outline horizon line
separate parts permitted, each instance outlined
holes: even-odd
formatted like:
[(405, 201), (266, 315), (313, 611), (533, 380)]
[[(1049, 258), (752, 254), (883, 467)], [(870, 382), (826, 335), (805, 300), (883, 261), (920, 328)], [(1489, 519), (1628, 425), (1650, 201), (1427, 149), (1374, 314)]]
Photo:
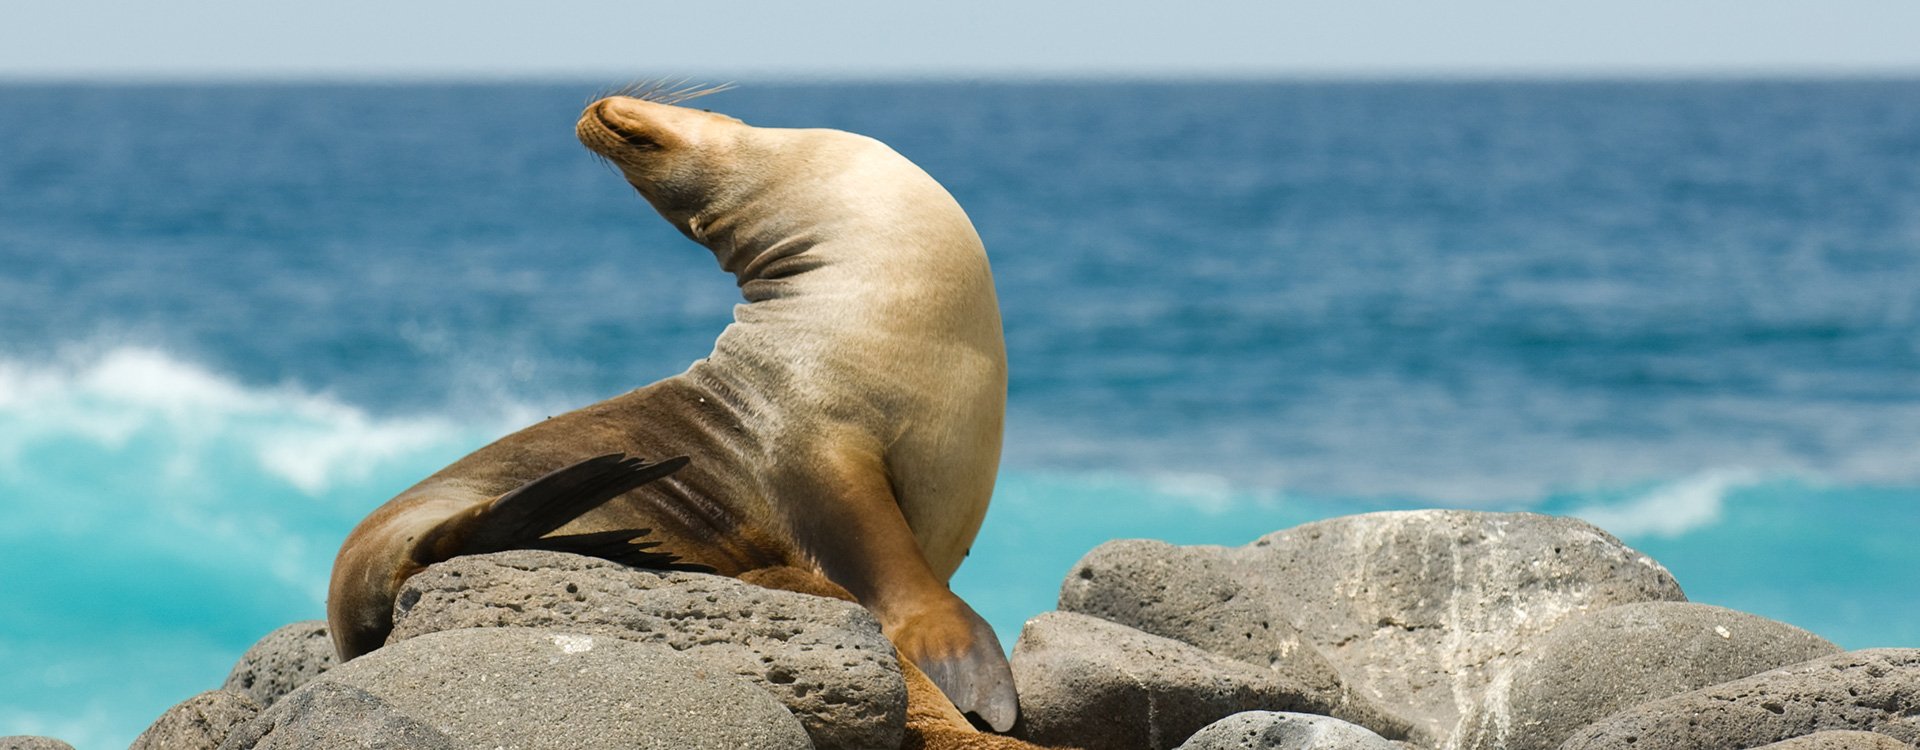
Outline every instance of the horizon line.
[[(1494, 68), (1263, 70), (1128, 71), (1068, 70), (1027, 72), (996, 70), (897, 71), (881, 73), (845, 70), (791, 71), (743, 70), (688, 76), (692, 80), (726, 81), (756, 85), (939, 84), (1218, 83), (1452, 83), (1866, 81), (1920, 80), (1920, 66), (1826, 67), (1559, 68)], [(31, 84), (167, 85), (172, 84), (304, 85), (327, 84), (507, 84), (576, 83), (662, 77), (587, 70), (523, 72), (508, 71), (310, 70), (261, 71), (189, 70), (163, 72), (108, 70), (100, 71), (0, 71), (0, 85)]]

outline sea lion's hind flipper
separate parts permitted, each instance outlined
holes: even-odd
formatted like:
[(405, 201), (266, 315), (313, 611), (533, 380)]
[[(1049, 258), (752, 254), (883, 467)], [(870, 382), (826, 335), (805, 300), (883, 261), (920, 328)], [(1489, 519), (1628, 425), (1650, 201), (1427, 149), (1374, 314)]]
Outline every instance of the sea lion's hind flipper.
[(644, 528), (635, 530), (620, 530), (542, 537), (524, 545), (524, 548), (563, 552), (595, 557), (636, 568), (708, 573), (714, 572), (713, 568), (695, 563), (683, 562), (674, 554), (653, 550), (662, 543), (655, 541), (644, 541), (652, 530)]
[(461, 554), (475, 554), (534, 546), (539, 539), (608, 501), (646, 483), (668, 476), (686, 465), (689, 460), (683, 456), (652, 463), (622, 454), (608, 454), (584, 460), (552, 472), (504, 494), (490, 503), (475, 519)]

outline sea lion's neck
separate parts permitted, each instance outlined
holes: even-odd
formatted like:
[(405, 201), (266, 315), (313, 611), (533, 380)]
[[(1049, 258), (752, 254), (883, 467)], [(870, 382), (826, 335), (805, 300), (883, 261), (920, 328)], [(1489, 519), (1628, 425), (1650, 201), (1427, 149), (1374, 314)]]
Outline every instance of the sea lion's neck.
[(837, 165), (831, 172), (810, 171), (804, 179), (769, 179), (733, 193), (677, 223), (688, 236), (710, 249), (722, 269), (734, 276), (749, 307), (778, 307), (826, 321), (856, 310), (890, 310), (892, 314), (912, 314), (901, 307), (925, 308), (930, 317), (940, 315), (942, 302), (956, 298), (970, 305), (983, 293), (992, 299), (990, 275), (978, 236), (957, 202), (927, 174), (878, 142), (862, 139), (862, 148), (836, 148), (807, 161)]
[(687, 234), (712, 252), (721, 269), (733, 276), (748, 304), (801, 297), (817, 297), (831, 288), (820, 276), (838, 276), (866, 262), (856, 253), (838, 252), (833, 240), (861, 232), (858, 216), (826, 216), (814, 221), (802, 220), (777, 190), (751, 194), (720, 211), (709, 211), (687, 221)]
[(903, 368), (950, 369), (960, 360), (1005, 362), (998, 311), (984, 248), (959, 204), (925, 172), (875, 141), (871, 147), (827, 155), (818, 161), (836, 165), (832, 172), (810, 172), (805, 179), (768, 180), (767, 186), (741, 191), (687, 219), (682, 230), (711, 250), (722, 268), (735, 276), (747, 304), (736, 307), (734, 321), (717, 341), (709, 362), (767, 375), (782, 374), (813, 383), (873, 381), (873, 377), (836, 378), (835, 371), (899, 371)]

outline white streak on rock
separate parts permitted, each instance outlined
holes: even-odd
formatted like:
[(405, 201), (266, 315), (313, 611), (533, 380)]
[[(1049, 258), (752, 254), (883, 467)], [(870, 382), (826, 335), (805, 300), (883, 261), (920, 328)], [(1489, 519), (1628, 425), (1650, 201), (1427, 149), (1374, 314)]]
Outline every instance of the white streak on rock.
[(562, 653), (573, 654), (588, 652), (594, 648), (594, 639), (589, 636), (566, 634), (555, 634), (550, 636), (550, 640), (561, 649)]

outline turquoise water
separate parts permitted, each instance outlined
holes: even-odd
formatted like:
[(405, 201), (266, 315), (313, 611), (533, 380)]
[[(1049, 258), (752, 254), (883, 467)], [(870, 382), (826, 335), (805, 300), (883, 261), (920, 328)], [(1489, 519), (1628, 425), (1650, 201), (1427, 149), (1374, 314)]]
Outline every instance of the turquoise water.
[[(1438, 506), (1566, 512), (1592, 519), (1668, 565), (1692, 598), (1790, 621), (1852, 648), (1920, 644), (1920, 605), (1909, 594), (1920, 516), (1920, 82), (1419, 84), (751, 85), (707, 102), (755, 123), (853, 128), (890, 142), (947, 184), (975, 218), (995, 263), (1013, 369), (1006, 457), (993, 509), (956, 586), (1011, 642), (1024, 618), (1050, 608), (1061, 576), (1086, 549), (1116, 536), (1239, 545), (1272, 530), (1348, 512)], [(329, 561), (346, 529), (386, 497), (474, 447), (531, 420), (674, 373), (705, 352), (737, 299), (730, 280), (571, 141), (571, 121), (595, 85), (573, 86), (0, 86), (0, 607), (0, 733), (53, 733), (86, 750), (123, 746), (166, 706), (219, 683), (238, 652), (279, 623), (320, 616)]]

